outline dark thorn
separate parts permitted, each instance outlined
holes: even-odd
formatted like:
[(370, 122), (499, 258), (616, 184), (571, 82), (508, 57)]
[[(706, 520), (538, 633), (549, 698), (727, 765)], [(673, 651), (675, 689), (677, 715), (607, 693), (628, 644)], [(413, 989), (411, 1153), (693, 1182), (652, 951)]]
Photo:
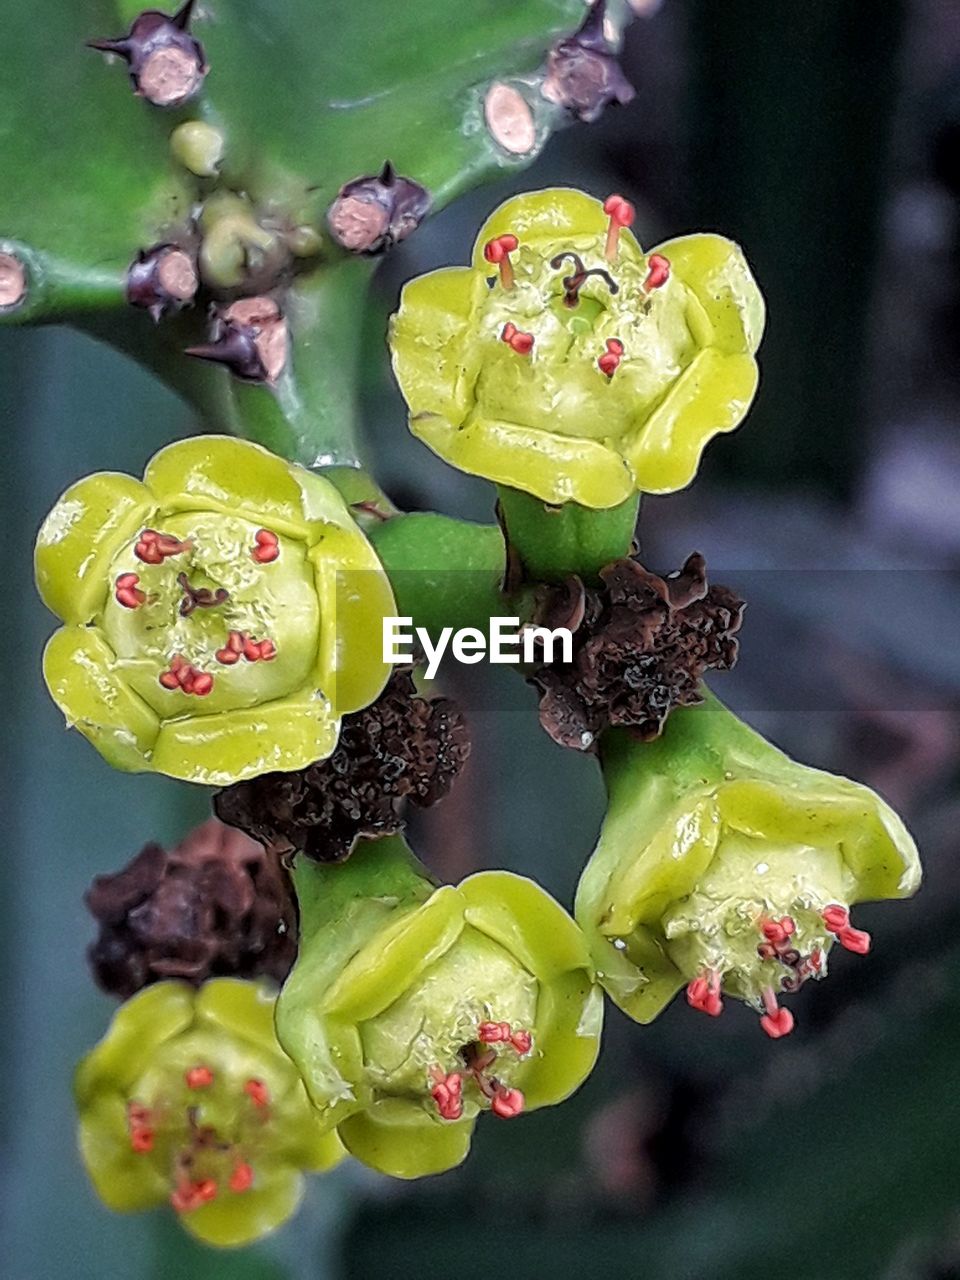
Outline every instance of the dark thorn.
[(379, 177), (380, 182), (387, 186), (392, 186), (396, 178), (396, 172), (391, 162), (386, 160), (381, 170)]
[(604, 31), (604, 26), (606, 14), (606, 0), (595, 0), (589, 8), (583, 20), (574, 37), (581, 47), (606, 54), (609, 50), (609, 46)]
[(238, 378), (253, 382), (267, 382), (267, 372), (260, 357), (252, 330), (227, 324), (223, 328), (220, 336), (210, 343), (199, 345), (185, 349), (185, 354), (191, 357), (227, 366)]
[(115, 54), (129, 61), (131, 57), (132, 49), (130, 40), (125, 39), (93, 39), (86, 42), (86, 47), (105, 53)]
[[(181, 30), (186, 31), (189, 26), (196, 0), (187, 0), (180, 9), (171, 18), (171, 22)], [(600, 0), (601, 5), (605, 0)]]

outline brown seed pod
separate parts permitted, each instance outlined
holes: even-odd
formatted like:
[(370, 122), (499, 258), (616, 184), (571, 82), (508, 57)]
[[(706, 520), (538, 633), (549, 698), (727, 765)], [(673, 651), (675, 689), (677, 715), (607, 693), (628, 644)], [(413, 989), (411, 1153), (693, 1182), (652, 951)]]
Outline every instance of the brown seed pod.
[(88, 46), (102, 52), (117, 55), (128, 63), (130, 77), (136, 93), (155, 105), (163, 107), (178, 107), (198, 92), (209, 69), (201, 45), (188, 31), (195, 0), (187, 1), (173, 16), (154, 10), (143, 11), (134, 21), (126, 38), (88, 40)]
[(358, 254), (373, 255), (382, 253), (411, 234), (425, 217), (431, 205), (431, 197), (425, 189), (411, 179), (397, 175), (388, 161), (378, 175), (358, 178), (344, 185), (328, 211), (327, 220), (333, 239), (343, 248)]

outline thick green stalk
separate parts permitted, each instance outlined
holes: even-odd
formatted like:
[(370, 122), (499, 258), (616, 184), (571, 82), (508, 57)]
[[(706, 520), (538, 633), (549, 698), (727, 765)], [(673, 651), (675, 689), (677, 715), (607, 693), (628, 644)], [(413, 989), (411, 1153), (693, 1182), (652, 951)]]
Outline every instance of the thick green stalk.
[(587, 580), (594, 580), (602, 567), (613, 560), (629, 554), (638, 517), (639, 495), (633, 495), (616, 507), (603, 510), (591, 510), (572, 502), (556, 508), (529, 494), (503, 486), (498, 486), (500, 509), (511, 546), (519, 555), (528, 579), (535, 581), (561, 581), (574, 573)]

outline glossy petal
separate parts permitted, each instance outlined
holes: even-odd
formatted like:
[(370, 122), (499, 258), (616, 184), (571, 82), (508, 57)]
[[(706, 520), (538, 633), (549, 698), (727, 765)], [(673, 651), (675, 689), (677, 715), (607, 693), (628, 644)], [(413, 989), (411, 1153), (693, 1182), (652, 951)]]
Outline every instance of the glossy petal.
[(676, 274), (695, 295), (712, 322), (715, 343), (725, 352), (755, 354), (760, 344), (765, 324), (765, 303), (740, 247), (726, 238), (711, 234), (696, 234), (669, 240), (651, 251), (666, 256)]
[(705, 446), (718, 434), (732, 431), (742, 421), (755, 395), (759, 378), (756, 362), (750, 355), (725, 355), (715, 348), (707, 348), (698, 355), (679, 378), (660, 405), (641, 426), (634, 441), (626, 446), (625, 455), (640, 491), (652, 493), (669, 493), (685, 487), (694, 479)]
[(64, 621), (70, 623), (88, 623), (103, 604), (108, 591), (107, 569), (115, 553), (149, 521), (155, 506), (154, 498), (144, 484), (124, 474), (105, 472), (87, 476), (66, 490), (46, 517), (38, 535), (35, 552), (35, 570), (37, 585), (45, 604)]
[[(605, 236), (609, 220), (603, 209), (603, 203), (581, 191), (570, 188), (552, 188), (511, 197), (496, 208), (478, 232), (472, 255), (473, 266), (489, 275), (493, 270), (484, 258), (484, 246), (490, 240), (508, 233), (516, 235), (521, 244), (534, 243), (542, 250), (543, 246), (562, 248), (569, 241), (585, 240), (592, 241)], [(632, 258), (639, 259), (641, 251), (632, 232), (627, 229), (621, 231), (621, 251)]]
[(194, 992), (185, 983), (165, 982), (147, 987), (122, 1005), (115, 1014), (109, 1032), (79, 1065), (73, 1087), (78, 1103), (85, 1107), (98, 1092), (113, 1089), (121, 1092), (149, 1066), (159, 1046), (191, 1025), (194, 1017)]
[(589, 952), (582, 932), (572, 919), (548, 893), (532, 880), (508, 872), (490, 871), (470, 876), (462, 882), (460, 890), (466, 903), (465, 915), (468, 923), (501, 944), (544, 984), (572, 970), (590, 968)]
[(484, 276), (471, 268), (449, 268), (426, 274), (409, 282), (402, 291), (400, 309), (391, 324), (391, 347), (394, 372), (413, 417), (422, 412), (437, 413), (459, 426), (473, 403), (475, 384), (482, 354), (479, 344), (465, 340), (469, 324), (487, 289)]
[(280, 1056), (274, 1025), (276, 994), (267, 984), (232, 978), (219, 978), (206, 981), (195, 996), (195, 1020), (198, 1025), (209, 1025), (218, 1031), (256, 1044), (273, 1054)]
[(390, 583), (373, 548), (353, 525), (349, 532), (328, 526), (309, 554), (315, 570), (321, 617), (321, 629), (318, 666), (318, 686), (329, 699), (337, 717), (356, 711), (368, 705), (378, 697), (390, 675), (391, 667), (383, 661), (383, 618), (396, 614), (396, 605)]
[(425, 1110), (403, 1100), (386, 1098), (351, 1116), (340, 1125), (339, 1133), (348, 1152), (372, 1168), (398, 1178), (411, 1179), (444, 1172), (462, 1163), (469, 1151), (474, 1121), (465, 1118), (454, 1123), (432, 1118)]
[(191, 1212), (180, 1215), (180, 1222), (188, 1233), (207, 1244), (219, 1247), (237, 1247), (249, 1244), (273, 1231), (292, 1216), (299, 1206), (303, 1196), (304, 1180), (300, 1172), (289, 1167), (268, 1167), (257, 1169), (253, 1186), (241, 1195), (225, 1192)]
[(125, 1099), (117, 1092), (91, 1098), (85, 1106), (80, 1120), (78, 1138), (81, 1154), (97, 1194), (107, 1207), (116, 1212), (138, 1212), (164, 1204), (169, 1194), (169, 1183), (152, 1160), (147, 1159), (131, 1150), (127, 1129)]
[(231, 437), (206, 435), (177, 442), (157, 452), (148, 465), (143, 479), (165, 511), (206, 510), (242, 514), (280, 533), (307, 538), (318, 523), (331, 523), (345, 527), (350, 524), (349, 516), (335, 488), (319, 476), (287, 462), (258, 445)]
[(336, 744), (340, 723), (322, 696), (308, 691), (249, 709), (168, 721), (161, 727), (152, 758), (152, 767), (162, 774), (210, 786), (223, 786), (264, 772), (297, 770), (331, 754)]
[(422, 414), (410, 422), (414, 434), (445, 459), (462, 470), (531, 493), (546, 502), (557, 505), (571, 500), (590, 508), (605, 508), (618, 505), (635, 490), (632, 475), (619, 454), (598, 440), (554, 435), (548, 432), (507, 423), (475, 418), (459, 429), (439, 415)]
[(537, 1017), (537, 1041), (534, 1047), (535, 1060), (523, 1081), (523, 1091), (528, 1109), (557, 1104), (570, 1096), (584, 1081), (593, 1069), (600, 1049), (604, 1007), (602, 991), (581, 968), (559, 976), (541, 989)]
[(65, 716), (69, 726), (77, 728), (115, 768), (138, 772), (150, 767), (150, 757), (160, 732), (160, 722), (157, 716), (127, 684), (117, 669), (113, 653), (97, 629), (80, 626), (67, 626), (55, 632), (46, 646), (43, 657), (43, 675), (51, 696)]

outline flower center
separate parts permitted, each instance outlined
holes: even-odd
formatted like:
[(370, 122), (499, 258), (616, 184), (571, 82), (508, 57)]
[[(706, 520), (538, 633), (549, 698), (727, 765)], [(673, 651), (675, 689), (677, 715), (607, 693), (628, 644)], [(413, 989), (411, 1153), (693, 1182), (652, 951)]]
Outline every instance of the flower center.
[(303, 686), (317, 662), (320, 620), (313, 572), (303, 544), (237, 516), (197, 512), (157, 518), (160, 528), (143, 530), (115, 558), (110, 569), (112, 589), (102, 613), (102, 628), (130, 685), (163, 718), (221, 712), (274, 700)]

